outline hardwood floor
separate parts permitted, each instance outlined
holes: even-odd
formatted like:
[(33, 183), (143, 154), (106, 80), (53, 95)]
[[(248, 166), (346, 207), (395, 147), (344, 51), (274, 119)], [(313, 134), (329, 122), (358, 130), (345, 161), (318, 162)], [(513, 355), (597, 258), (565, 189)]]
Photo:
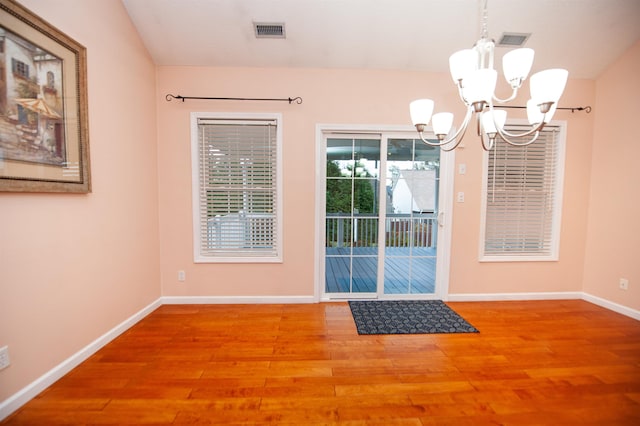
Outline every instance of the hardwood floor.
[(162, 306), (5, 420), (6, 425), (118, 424), (160, 424), (421, 425), (472, 425), (493, 424), (516, 425), (640, 425), (640, 322), (580, 300), (564, 301), (448, 303), (456, 311), (481, 331), (477, 334), (358, 336), (347, 303), (331, 303), (296, 305), (201, 305)]

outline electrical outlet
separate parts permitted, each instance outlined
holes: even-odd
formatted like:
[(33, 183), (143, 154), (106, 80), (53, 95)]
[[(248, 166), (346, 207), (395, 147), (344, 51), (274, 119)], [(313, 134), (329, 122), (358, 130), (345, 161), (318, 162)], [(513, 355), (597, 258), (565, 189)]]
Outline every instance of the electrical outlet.
[(183, 282), (186, 280), (186, 275), (185, 271), (181, 270), (179, 271), (178, 272), (178, 281)]
[(3, 346), (5, 347), (0, 348), (0, 370), (4, 369), (10, 365), (10, 361), (9, 357), (8, 346)]
[(628, 279), (622, 278), (620, 278), (619, 283), (619, 285), (620, 289), (624, 290), (628, 290), (628, 287), (629, 283)]

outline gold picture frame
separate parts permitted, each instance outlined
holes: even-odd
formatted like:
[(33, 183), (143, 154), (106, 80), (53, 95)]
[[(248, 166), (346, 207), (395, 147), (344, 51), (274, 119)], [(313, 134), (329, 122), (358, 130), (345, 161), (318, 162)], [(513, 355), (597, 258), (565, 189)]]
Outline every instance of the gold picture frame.
[(0, 0), (0, 191), (19, 192), (44, 192), (91, 193), (89, 155), (86, 62), (86, 49), (50, 24), (13, 0)]

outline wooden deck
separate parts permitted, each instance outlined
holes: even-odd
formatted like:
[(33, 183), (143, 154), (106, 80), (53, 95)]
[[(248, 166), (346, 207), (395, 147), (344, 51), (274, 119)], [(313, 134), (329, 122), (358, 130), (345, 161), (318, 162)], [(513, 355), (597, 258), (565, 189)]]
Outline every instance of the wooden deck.
[(640, 425), (640, 322), (582, 300), (558, 301), (448, 303), (456, 312), (479, 329), (481, 333), (420, 335), (358, 335), (347, 302), (295, 305), (164, 305), (88, 359), (0, 424), (5, 425), (203, 425), (207, 424), (305, 426), (338, 425), (459, 425)]
[[(359, 247), (353, 249), (353, 255), (351, 256), (350, 248), (326, 248), (325, 264), (326, 293), (376, 293), (378, 258), (377, 247)], [(435, 248), (385, 248), (385, 265), (384, 294), (429, 294), (435, 292), (435, 274), (436, 252)], [(350, 284), (350, 264), (353, 268), (353, 278)]]

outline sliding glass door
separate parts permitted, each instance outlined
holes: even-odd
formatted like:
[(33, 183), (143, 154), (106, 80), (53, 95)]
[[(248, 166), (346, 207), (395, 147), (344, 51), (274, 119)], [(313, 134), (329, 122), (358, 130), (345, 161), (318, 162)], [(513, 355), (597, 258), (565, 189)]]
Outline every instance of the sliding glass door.
[(427, 297), (436, 293), (436, 285), (440, 166), (439, 150), (429, 146), (418, 140), (382, 134), (368, 135), (335, 133), (324, 136), (325, 170), (323, 288), (323, 298), (403, 298), (419, 296)]

